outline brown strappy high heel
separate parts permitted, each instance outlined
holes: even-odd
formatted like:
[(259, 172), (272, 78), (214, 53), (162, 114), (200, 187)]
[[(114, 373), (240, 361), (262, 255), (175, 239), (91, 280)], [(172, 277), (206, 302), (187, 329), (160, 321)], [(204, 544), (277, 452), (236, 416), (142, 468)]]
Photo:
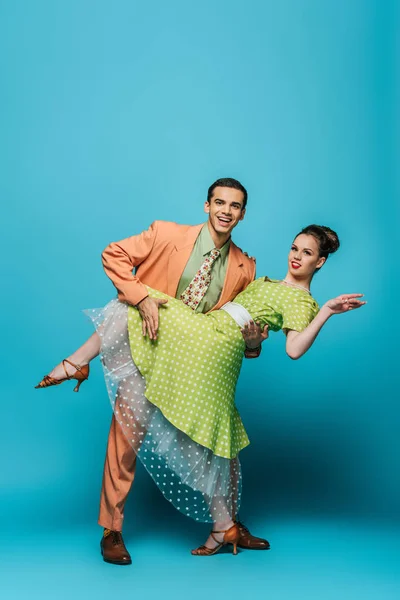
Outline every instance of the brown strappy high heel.
[[(49, 375), (45, 375), (41, 382), (34, 388), (36, 389), (43, 388), (55, 385), (58, 385), (67, 380), (74, 379), (78, 381), (78, 382), (73, 391), (78, 393), (79, 388), (83, 381), (88, 380), (89, 372), (89, 364), (81, 366), (73, 363), (67, 359), (64, 359), (62, 362), (63, 367), (66, 374), (66, 379), (55, 379)], [(71, 375), (69, 375), (65, 366), (65, 363), (67, 363), (74, 367), (77, 370)]]
[[(240, 531), (239, 526), (235, 523), (232, 527), (227, 530), (221, 531), (211, 531), (211, 536), (218, 544), (215, 549), (211, 549), (203, 545), (196, 549), (191, 551), (191, 555), (204, 556), (210, 556), (215, 554), (220, 551), (222, 547), (228, 544), (233, 544), (233, 554), (236, 555), (237, 553), (237, 546), (240, 536)], [(217, 533), (224, 533), (223, 541), (221, 542), (213, 535)]]

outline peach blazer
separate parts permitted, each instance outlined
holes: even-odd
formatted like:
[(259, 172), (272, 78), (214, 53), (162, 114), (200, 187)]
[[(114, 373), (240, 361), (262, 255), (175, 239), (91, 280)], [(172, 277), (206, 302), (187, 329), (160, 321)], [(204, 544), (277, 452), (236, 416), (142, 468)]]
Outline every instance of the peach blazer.
[[(118, 298), (122, 301), (135, 306), (148, 295), (146, 285), (175, 297), (179, 282), (196, 240), (204, 224), (194, 226), (180, 225), (172, 222), (154, 221), (148, 229), (140, 234), (109, 244), (102, 254), (104, 270), (114, 284), (118, 291)], [(227, 302), (233, 300), (235, 296), (247, 286), (255, 278), (255, 260), (247, 256), (232, 242), (230, 246), (227, 269), (224, 286), (219, 300), (214, 309), (218, 309)], [(131, 274), (133, 269), (137, 269), (135, 274)]]

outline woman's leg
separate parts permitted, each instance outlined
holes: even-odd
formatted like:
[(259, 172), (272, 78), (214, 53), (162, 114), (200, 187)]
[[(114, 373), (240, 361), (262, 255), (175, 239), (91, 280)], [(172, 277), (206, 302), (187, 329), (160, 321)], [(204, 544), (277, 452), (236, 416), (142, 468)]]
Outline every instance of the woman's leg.
[[(69, 356), (66, 359), (75, 364), (82, 366), (87, 364), (99, 354), (101, 345), (100, 337), (97, 333), (93, 333), (84, 344)], [(61, 380), (66, 378), (66, 374), (62, 363), (59, 363), (49, 374), (52, 378)], [(68, 363), (64, 363), (66, 369), (69, 375), (71, 375), (75, 372), (75, 368)]]
[(204, 544), (207, 548), (212, 549), (216, 548), (223, 541), (224, 533), (234, 525), (234, 518), (236, 517), (237, 503), (238, 483), (237, 458), (230, 460), (230, 487), (231, 493), (229, 496), (223, 495), (218, 495), (217, 490), (221, 485), (222, 481), (217, 481), (215, 488), (214, 496), (209, 499), (210, 514), (215, 515), (215, 520), (212, 527), (212, 532), (220, 532), (209, 536)]

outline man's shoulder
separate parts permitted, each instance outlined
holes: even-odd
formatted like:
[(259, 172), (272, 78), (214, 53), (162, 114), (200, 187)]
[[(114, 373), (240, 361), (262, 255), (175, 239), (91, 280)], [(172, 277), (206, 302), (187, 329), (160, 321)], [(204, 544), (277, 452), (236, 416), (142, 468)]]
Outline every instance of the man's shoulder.
[[(199, 227), (201, 225), (180, 224), (176, 222), (161, 220), (156, 220), (151, 224), (154, 225), (160, 229), (173, 229), (177, 231), (183, 231), (187, 230), (191, 228)], [(201, 227), (203, 224), (202, 222)]]
[(152, 223), (151, 227), (156, 230), (158, 235), (163, 237), (165, 236), (169, 238), (172, 236), (184, 235), (192, 230), (200, 230), (203, 224), (195, 225), (180, 224), (175, 222), (159, 220), (157, 220)]
[(255, 257), (249, 256), (247, 252), (243, 251), (240, 247), (236, 246), (232, 241), (232, 243), (236, 256), (236, 262), (241, 264), (243, 270), (242, 272), (245, 277), (245, 281), (246, 279), (248, 284), (255, 279), (256, 271), (256, 266)]
[(247, 252), (242, 250), (242, 249), (232, 242), (232, 243), (237, 253), (239, 257), (240, 255), (242, 262), (251, 268), (253, 268), (256, 261), (256, 257), (250, 256)]

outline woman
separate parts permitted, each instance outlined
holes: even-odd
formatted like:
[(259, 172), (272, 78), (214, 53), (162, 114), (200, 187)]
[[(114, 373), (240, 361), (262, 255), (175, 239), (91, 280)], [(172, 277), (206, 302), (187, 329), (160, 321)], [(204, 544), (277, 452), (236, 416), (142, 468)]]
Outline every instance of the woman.
[(288, 256), (288, 271), (284, 280), (257, 279), (222, 309), (205, 314), (195, 313), (181, 301), (149, 288), (149, 295), (168, 301), (160, 309), (158, 340), (143, 338), (141, 318), (137, 309), (113, 299), (104, 309), (87, 311), (98, 331), (81, 348), (55, 368), (37, 387), (47, 387), (71, 378), (78, 380), (75, 392), (89, 374), (89, 361), (100, 353), (108, 391), (116, 417), (133, 448), (165, 496), (179, 510), (196, 520), (212, 522), (215, 526), (205, 544), (191, 553), (198, 555), (214, 555), (224, 544), (233, 544), (233, 553), (237, 553), (238, 527), (233, 520), (240, 505), (241, 483), (239, 452), (250, 443), (234, 402), (235, 389), (242, 361), (244, 346), (253, 347), (258, 344), (255, 322), (274, 331), (282, 329), (286, 336), (286, 350), (291, 359), (298, 359), (311, 347), (323, 325), (332, 315), (350, 311), (362, 306), (361, 294), (347, 294), (328, 301), (320, 309), (310, 293), (310, 284), (315, 273), (322, 267), (329, 255), (339, 248), (337, 233), (326, 227), (309, 225), (296, 236)]

